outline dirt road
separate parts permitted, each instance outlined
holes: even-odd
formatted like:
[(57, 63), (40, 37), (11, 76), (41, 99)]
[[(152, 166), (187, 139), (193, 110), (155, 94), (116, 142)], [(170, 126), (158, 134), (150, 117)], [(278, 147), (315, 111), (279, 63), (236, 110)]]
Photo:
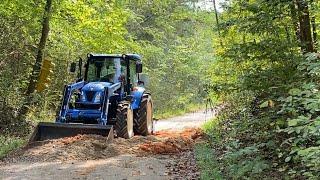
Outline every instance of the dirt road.
[(99, 136), (89, 135), (81, 135), (74, 137), (55, 140), (39, 145), (32, 147), (27, 147), (11, 155), (0, 163), (0, 179), (10, 180), (17, 179), (111, 179), (150, 179), (154, 180), (161, 179), (198, 179), (199, 175), (196, 168), (192, 150), (192, 146), (197, 139), (201, 137), (201, 133), (197, 128), (201, 126), (205, 121), (211, 118), (214, 114), (200, 112), (196, 112), (173, 118), (157, 121), (155, 124), (156, 135), (146, 137), (136, 136), (129, 140), (119, 138), (115, 139), (113, 143), (107, 143), (105, 138)]

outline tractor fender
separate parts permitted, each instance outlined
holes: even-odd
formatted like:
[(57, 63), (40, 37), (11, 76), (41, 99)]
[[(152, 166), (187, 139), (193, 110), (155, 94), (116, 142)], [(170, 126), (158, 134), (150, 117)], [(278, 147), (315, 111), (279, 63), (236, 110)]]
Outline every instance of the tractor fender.
[(140, 106), (141, 100), (143, 95), (145, 91), (145, 88), (143, 87), (134, 87), (134, 89), (131, 93), (131, 94), (133, 97), (131, 105), (131, 107), (134, 111), (134, 109), (138, 109)]

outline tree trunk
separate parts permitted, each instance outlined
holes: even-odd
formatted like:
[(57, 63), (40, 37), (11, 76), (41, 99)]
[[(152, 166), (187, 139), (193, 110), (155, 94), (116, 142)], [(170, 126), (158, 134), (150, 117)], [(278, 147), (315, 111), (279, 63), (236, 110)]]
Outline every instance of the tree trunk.
[(214, 9), (215, 13), (216, 24), (218, 32), (219, 40), (221, 46), (223, 46), (223, 44), (221, 38), (220, 26), (218, 14), (217, 9), (216, 2), (217, 1), (213, 0)]
[(301, 46), (303, 53), (314, 52), (314, 46), (312, 36), (310, 21), (310, 17), (309, 13), (308, 2), (305, 0), (297, 0), (296, 2), (297, 4), (299, 16), (300, 34), (300, 38)]
[(298, 41), (302, 40), (301, 39), (300, 34), (300, 27), (297, 13), (296, 0), (292, 0), (292, 3), (290, 4), (291, 16), (292, 21), (295, 32), (297, 42)]
[[(312, 17), (311, 23), (312, 25), (313, 36), (313, 40), (314, 46), (317, 46), (317, 32), (316, 25), (316, 21), (315, 17)], [(317, 51), (316, 47), (315, 50), (316, 51)]]
[(49, 23), (51, 14), (52, 6), (52, 0), (47, 0), (46, 3), (43, 19), (42, 26), (42, 32), (39, 44), (38, 43), (38, 47), (35, 64), (34, 63), (27, 90), (25, 93), (25, 98), (24, 103), (19, 112), (19, 115), (18, 119), (21, 123), (25, 121), (25, 117), (28, 112), (33, 100), (32, 95), (35, 91), (41, 68), (43, 60), (43, 56), (48, 36), (50, 28), (49, 27)]

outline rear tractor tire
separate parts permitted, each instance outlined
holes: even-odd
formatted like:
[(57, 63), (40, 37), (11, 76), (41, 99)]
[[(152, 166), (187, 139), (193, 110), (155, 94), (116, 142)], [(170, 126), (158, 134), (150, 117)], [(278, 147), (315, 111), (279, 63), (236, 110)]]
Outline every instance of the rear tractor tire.
[(152, 99), (150, 95), (148, 94), (144, 94), (141, 100), (140, 108), (134, 111), (134, 132), (137, 134), (145, 136), (149, 135), (153, 133), (153, 112), (152, 107), (153, 109)]
[(134, 136), (133, 125), (133, 111), (130, 106), (130, 104), (125, 102), (126, 103), (119, 103), (117, 110), (116, 118), (115, 129), (117, 136), (117, 137), (121, 137), (127, 139), (129, 139)]

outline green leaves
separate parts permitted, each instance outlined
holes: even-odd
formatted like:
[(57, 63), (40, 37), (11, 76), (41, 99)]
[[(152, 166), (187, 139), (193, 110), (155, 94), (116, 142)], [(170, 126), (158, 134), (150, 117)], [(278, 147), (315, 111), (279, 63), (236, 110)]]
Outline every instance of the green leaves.
[[(279, 172), (279, 179), (290, 179), (310, 177), (319, 177), (320, 168), (313, 162), (320, 161), (313, 153), (297, 153), (301, 150), (319, 146), (320, 142), (319, 120), (320, 110), (320, 95), (319, 91), (320, 71), (319, 54), (313, 53), (302, 55), (299, 45), (296, 41), (300, 36), (296, 34), (296, 26), (299, 20), (295, 15), (295, 9), (291, 1), (249, 0), (251, 1), (229, 1), (219, 17), (222, 25), (222, 35), (215, 42), (215, 53), (220, 56), (213, 66), (211, 78), (213, 84), (220, 88), (217, 92), (228, 106), (219, 117), (221, 125), (221, 136), (227, 144), (237, 144), (237, 146), (226, 146), (224, 150), (229, 151), (233, 154), (239, 156), (241, 149), (261, 143), (257, 146), (263, 157), (277, 164), (270, 174)], [(231, 161), (227, 163), (227, 167), (233, 166), (235, 174), (243, 172), (241, 179), (250, 173), (241, 162), (248, 162), (239, 157), (238, 161)], [(248, 103), (245, 98), (239, 98), (247, 91), (254, 92), (255, 98)], [(276, 148), (264, 149), (260, 145), (271, 139), (274, 140)], [(314, 3), (310, 7), (314, 9), (313, 15), (318, 15), (319, 3)], [(260, 156), (260, 154), (253, 154), (251, 158)], [(223, 41), (223, 47), (218, 41)], [(236, 166), (242, 164), (244, 168)], [(270, 98), (276, 102), (271, 103)]]
[(316, 53), (307, 53), (305, 56), (305, 61), (301, 62), (298, 67), (299, 70), (306, 75), (310, 76), (315, 80), (320, 78), (320, 68), (319, 55)]
[(26, 141), (20, 138), (14, 137), (13, 137), (2, 135), (0, 135), (0, 158), (2, 158), (6, 156), (7, 154), (8, 153), (13, 150), (19, 148), (23, 146), (25, 142)]
[(203, 86), (204, 82), (209, 80), (210, 67), (213, 62), (213, 56), (212, 37), (214, 33), (208, 24), (213, 24), (212, 14), (207, 12), (190, 8), (190, 6), (183, 2), (171, 0), (167, 1), (153, 1), (151, 2), (134, 0), (127, 3), (127, 8), (130, 9), (130, 15), (127, 23), (128, 33), (136, 45), (136, 51), (140, 52), (143, 56), (145, 66), (150, 76), (150, 89), (155, 97), (155, 105), (157, 114), (165, 113), (165, 111), (178, 110), (184, 110), (190, 104), (197, 104), (202, 102), (206, 95), (203, 91)]
[(291, 126), (296, 126), (298, 124), (299, 120), (297, 119), (292, 119), (294, 120), (289, 120), (288, 122), (288, 126), (293, 127)]
[(306, 60), (299, 65), (300, 69), (305, 76), (308, 76), (299, 87), (290, 89), (287, 98), (282, 98), (282, 107), (279, 113), (286, 116), (288, 118), (287, 122), (287, 126), (278, 132), (284, 132), (288, 134), (289, 138), (283, 142), (290, 144), (290, 155), (285, 160), (285, 162), (289, 162), (293, 157), (298, 162), (303, 163), (308, 169), (299, 172), (307, 177), (313, 178), (319, 176), (319, 161), (320, 147), (318, 142), (320, 142), (320, 119), (319, 115), (320, 109), (320, 99), (319, 84), (312, 82), (319, 77), (315, 74), (318, 64), (317, 59), (318, 57), (313, 54), (308, 54)]
[(288, 163), (291, 159), (293, 157), (289, 156), (285, 158), (285, 162)]
[[(301, 90), (297, 88), (294, 88), (289, 90), (289, 94), (295, 96), (296, 95), (300, 95), (301, 91)], [(291, 97), (291, 96), (290, 95), (290, 97)]]
[(260, 108), (265, 108), (269, 106), (269, 101), (266, 101), (260, 105)]

